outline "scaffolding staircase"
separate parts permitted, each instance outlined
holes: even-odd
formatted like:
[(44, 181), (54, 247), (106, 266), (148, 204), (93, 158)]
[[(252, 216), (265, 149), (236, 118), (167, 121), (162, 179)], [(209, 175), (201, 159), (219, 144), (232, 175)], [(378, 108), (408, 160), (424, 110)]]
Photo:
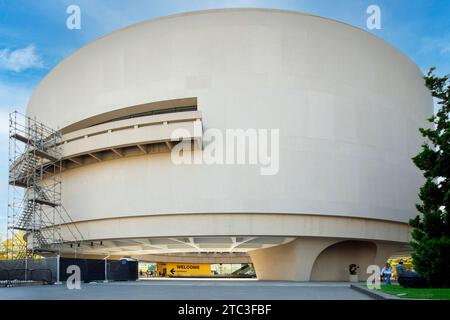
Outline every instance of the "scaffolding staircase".
[[(38, 255), (59, 255), (65, 244), (75, 244), (78, 248), (83, 240), (83, 236), (72, 220), (62, 204), (61, 197), (61, 180), (62, 164), (61, 133), (48, 127), (37, 121), (16, 111), (10, 114), (9, 165), (8, 233), (8, 243), (10, 243), (7, 254), (10, 259), (17, 259), (32, 258)], [(71, 239), (63, 239), (62, 226), (68, 235)]]

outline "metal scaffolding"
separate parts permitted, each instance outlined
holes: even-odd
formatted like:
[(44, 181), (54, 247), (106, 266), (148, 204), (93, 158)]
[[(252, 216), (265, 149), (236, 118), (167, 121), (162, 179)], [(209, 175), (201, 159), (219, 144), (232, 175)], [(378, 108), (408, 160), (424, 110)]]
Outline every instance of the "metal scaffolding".
[(62, 225), (71, 235), (70, 243), (80, 243), (83, 237), (62, 205), (61, 196), (61, 183), (62, 163), (61, 132), (50, 128), (31, 118), (16, 111), (10, 114), (9, 138), (9, 178), (7, 232), (8, 243), (7, 254), (9, 259), (17, 259), (32, 258), (38, 255), (59, 255), (64, 244), (70, 242), (64, 240), (61, 230)]

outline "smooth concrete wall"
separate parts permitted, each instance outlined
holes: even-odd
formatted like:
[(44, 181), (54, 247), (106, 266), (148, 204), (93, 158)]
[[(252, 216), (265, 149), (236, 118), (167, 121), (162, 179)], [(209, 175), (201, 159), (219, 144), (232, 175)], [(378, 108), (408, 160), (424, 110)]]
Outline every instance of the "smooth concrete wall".
[(299, 281), (309, 281), (311, 276), (311, 271), (315, 260), (321, 251), (339, 241), (332, 238), (299, 238), (287, 244), (275, 247), (250, 251), (249, 254), (255, 269), (257, 276), (259, 280), (276, 280)]
[(332, 281), (336, 281), (349, 280), (349, 268), (350, 264), (355, 264), (360, 268), (356, 271), (360, 280), (366, 280), (368, 276), (366, 272), (368, 266), (374, 264), (377, 248), (376, 243), (365, 241), (344, 241), (335, 244), (323, 250), (316, 259), (312, 268), (310, 280), (315, 281), (325, 280)]
[[(280, 170), (276, 176), (260, 176), (259, 166), (235, 165), (173, 165), (168, 154), (149, 155), (103, 162), (65, 172), (63, 179), (63, 203), (75, 221), (152, 215), (201, 213), (211, 215), (218, 213), (280, 213), (360, 217), (406, 222), (414, 215), (418, 189), (423, 179), (410, 160), (419, 150), (422, 139), (417, 130), (432, 113), (431, 98), (424, 85), (420, 72), (413, 62), (396, 49), (368, 33), (345, 24), (322, 18), (293, 12), (251, 9), (234, 9), (190, 13), (148, 21), (110, 34), (77, 51), (52, 70), (35, 91), (28, 107), (28, 114), (53, 127), (64, 127), (104, 112), (145, 103), (189, 97), (198, 97), (198, 110), (202, 112), (203, 128), (233, 128), (280, 129)], [(92, 226), (89, 230), (91, 238), (100, 237)], [(213, 224), (208, 231), (213, 236), (219, 228)], [(186, 224), (182, 227), (188, 232), (192, 225)], [(229, 228), (229, 235), (236, 234), (236, 229)], [(131, 227), (124, 233), (131, 234), (135, 228)]]
[(353, 263), (359, 265), (358, 274), (359, 280), (366, 280), (368, 276), (366, 268), (370, 265), (377, 265), (381, 268), (387, 259), (400, 248), (400, 244), (396, 243), (380, 241), (356, 241), (347, 239), (325, 238), (300, 237), (295, 240), (287, 244), (269, 248), (250, 251), (249, 254), (254, 265), (258, 279), (263, 280), (313, 281), (349, 281), (349, 265)]
[[(131, 255), (128, 256), (141, 262), (178, 263), (209, 263), (213, 264), (220, 263), (236, 264), (245, 263), (253, 263), (248, 255), (219, 254), (211, 254), (207, 256), (195, 254), (188, 255), (181, 255), (177, 254), (165, 255), (150, 254), (140, 255)], [(119, 260), (125, 256), (123, 255), (95, 254), (83, 254), (71, 252), (65, 252), (61, 255), (66, 258), (95, 259), (100, 259)]]
[(169, 255), (158, 255), (154, 254), (137, 256), (136, 257), (139, 261), (148, 262), (173, 263), (208, 263), (215, 264), (219, 263), (234, 264), (238, 264), (251, 263), (251, 259), (248, 255), (244, 255), (222, 254), (210, 254), (206, 256), (197, 254), (185, 255), (179, 255), (175, 254)]
[[(334, 217), (317, 215), (236, 213), (209, 213), (205, 214), (154, 215), (94, 220), (88, 220), (76, 223), (77, 227), (86, 239), (92, 240), (146, 238), (150, 237), (161, 238), (176, 236), (183, 237), (245, 236), (252, 237), (268, 237), (272, 236), (287, 237), (322, 237), (342, 239), (352, 238), (357, 239), (363, 239), (384, 240), (399, 243), (406, 243), (410, 241), (410, 233), (411, 229), (407, 224), (385, 221), (356, 218)], [(63, 225), (62, 234), (64, 239), (71, 240), (71, 233)]]

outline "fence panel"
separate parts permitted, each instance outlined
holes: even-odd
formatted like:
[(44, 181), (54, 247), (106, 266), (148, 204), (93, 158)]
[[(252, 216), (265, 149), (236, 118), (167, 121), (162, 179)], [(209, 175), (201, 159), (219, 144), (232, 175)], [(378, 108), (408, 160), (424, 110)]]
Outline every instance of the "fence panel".
[(57, 282), (57, 258), (51, 258), (32, 259), (10, 260), (0, 260), (0, 280), (16, 280), (21, 281), (30, 280), (34, 280), (33, 277), (37, 279), (36, 281), (44, 281), (50, 283)]

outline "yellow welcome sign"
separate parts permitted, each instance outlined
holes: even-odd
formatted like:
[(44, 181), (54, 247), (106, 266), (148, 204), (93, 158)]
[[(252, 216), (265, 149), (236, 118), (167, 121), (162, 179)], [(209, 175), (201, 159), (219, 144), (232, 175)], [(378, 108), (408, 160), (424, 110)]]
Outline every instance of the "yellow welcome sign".
[(206, 276), (211, 274), (211, 268), (210, 264), (196, 264), (176, 263), (167, 263), (166, 266), (166, 274), (169, 276), (183, 276), (200, 275), (204, 275)]

